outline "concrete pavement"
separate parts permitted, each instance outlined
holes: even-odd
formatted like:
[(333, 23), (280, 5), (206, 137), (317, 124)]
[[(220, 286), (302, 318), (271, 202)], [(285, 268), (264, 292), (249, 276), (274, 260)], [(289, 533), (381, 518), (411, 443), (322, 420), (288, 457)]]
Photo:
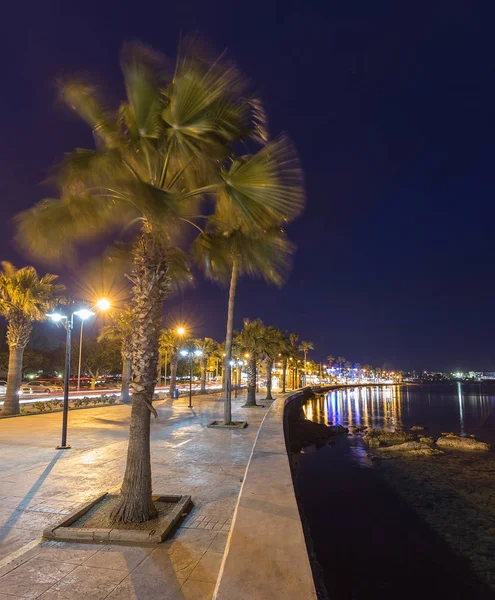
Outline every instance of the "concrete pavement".
[(125, 466), (130, 407), (121, 405), (76, 411), (69, 413), (69, 441), (73, 446), (72, 450), (58, 451), (53, 448), (60, 442), (61, 413), (47, 414), (0, 420), (0, 600), (13, 600), (17, 598), (68, 599), (72, 600), (127, 599), (209, 599), (212, 595), (245, 470), (260, 423), (270, 403), (263, 409), (242, 409), (243, 397), (234, 401), (234, 418), (246, 418), (251, 425), (245, 430), (208, 430), (206, 425), (215, 418), (221, 417), (222, 407), (219, 396), (193, 397), (193, 409), (187, 409), (187, 397), (157, 402), (158, 418), (151, 421), (153, 485), (154, 493), (191, 494), (195, 506), (172, 540), (155, 547), (40, 542), (41, 531), (47, 526), (58, 521), (78, 504), (120, 484)]

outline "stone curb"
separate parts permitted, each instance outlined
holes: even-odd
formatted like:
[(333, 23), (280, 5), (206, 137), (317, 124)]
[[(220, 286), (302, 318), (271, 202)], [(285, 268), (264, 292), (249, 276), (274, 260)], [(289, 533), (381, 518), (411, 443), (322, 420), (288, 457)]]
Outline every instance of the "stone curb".
[(153, 501), (176, 502), (177, 505), (166, 518), (161, 529), (149, 531), (113, 528), (109, 529), (95, 528), (96, 529), (71, 527), (71, 525), (107, 496), (108, 491), (93, 500), (82, 505), (61, 522), (44, 530), (43, 537), (51, 540), (88, 542), (92, 541), (126, 543), (130, 542), (139, 543), (159, 543), (163, 541), (179, 520), (183, 511), (187, 509), (192, 498), (188, 495), (153, 495)]

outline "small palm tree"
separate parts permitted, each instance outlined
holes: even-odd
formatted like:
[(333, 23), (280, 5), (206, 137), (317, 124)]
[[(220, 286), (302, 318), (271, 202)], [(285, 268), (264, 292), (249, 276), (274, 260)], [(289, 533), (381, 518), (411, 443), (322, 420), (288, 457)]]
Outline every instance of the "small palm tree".
[(304, 385), (306, 385), (307, 381), (307, 355), (309, 351), (314, 350), (314, 347), (312, 342), (306, 341), (302, 341), (300, 345), (299, 346), (299, 351), (303, 353), (304, 357)]
[(45, 319), (47, 314), (61, 299), (65, 286), (54, 283), (58, 276), (51, 274), (47, 274), (40, 278), (34, 267), (28, 266), (17, 270), (10, 262), (2, 262), (2, 270), (0, 274), (0, 313), (7, 319), (7, 342), (9, 349), (9, 358), (7, 386), (3, 410), (3, 415), (10, 415), (19, 414), (19, 391), (22, 374), (22, 367), (24, 350), (30, 338), (34, 321), (41, 321)]
[(130, 387), (132, 347), (133, 316), (130, 309), (126, 308), (112, 319), (112, 323), (103, 327), (98, 338), (98, 341), (105, 339), (116, 340), (120, 341), (120, 347), (122, 359), (122, 375), (121, 402), (126, 403), (130, 402)]
[(208, 359), (216, 352), (218, 347), (218, 343), (214, 339), (207, 337), (201, 339), (197, 339), (193, 341), (194, 346), (198, 349), (202, 351), (200, 359), (201, 383), (200, 394), (206, 394), (206, 376)]
[(266, 400), (273, 400), (272, 393), (272, 374), (274, 362), (283, 349), (285, 337), (283, 331), (275, 327), (265, 327), (264, 344), (263, 354), (265, 359), (267, 375), (266, 392)]
[(172, 329), (163, 329), (160, 335), (159, 342), (159, 352), (163, 355), (167, 356), (170, 363), (170, 380), (169, 393), (170, 397), (173, 397), (176, 387), (177, 370), (179, 355), (178, 355), (182, 338), (178, 334), (176, 330)]
[(342, 376), (342, 367), (346, 360), (345, 357), (341, 356), (340, 355), (337, 359), (337, 362), (339, 366), (339, 378), (343, 377)]
[(335, 357), (333, 355), (329, 355), (327, 358), (327, 360), (329, 364), (329, 368), (331, 368), (332, 367), (335, 360)]
[(248, 319), (244, 319), (243, 329), (236, 335), (235, 343), (247, 356), (247, 399), (244, 407), (250, 407), (257, 406), (256, 399), (257, 364), (264, 352), (266, 345), (267, 329), (259, 318), (253, 321)]

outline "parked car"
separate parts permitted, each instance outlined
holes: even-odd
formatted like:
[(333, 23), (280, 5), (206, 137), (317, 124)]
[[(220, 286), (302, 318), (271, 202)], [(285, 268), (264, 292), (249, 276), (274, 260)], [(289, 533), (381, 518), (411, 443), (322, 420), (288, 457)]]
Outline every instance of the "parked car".
[(2, 396), (6, 394), (6, 392), (7, 382), (4, 380), (0, 380), (0, 396)]
[(37, 393), (59, 393), (63, 392), (63, 387), (55, 383), (35, 381), (32, 381), (28, 383), (21, 385), (20, 391), (22, 394)]

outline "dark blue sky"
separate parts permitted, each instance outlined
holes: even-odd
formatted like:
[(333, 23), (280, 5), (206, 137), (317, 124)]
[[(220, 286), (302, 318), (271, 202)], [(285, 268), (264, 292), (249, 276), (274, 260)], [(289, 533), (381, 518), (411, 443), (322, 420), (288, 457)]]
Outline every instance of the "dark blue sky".
[[(54, 82), (58, 75), (82, 71), (94, 76), (116, 101), (122, 96), (118, 53), (123, 40), (138, 39), (173, 57), (180, 33), (200, 33), (220, 51), (225, 48), (251, 78), (265, 103), (273, 135), (286, 130), (298, 147), (305, 171), (309, 204), (303, 217), (289, 229), (298, 249), (290, 279), (281, 291), (246, 281), (239, 288), (237, 324), (245, 317), (261, 317), (267, 323), (294, 330), (315, 343), (315, 359), (339, 353), (354, 361), (405, 368), (454, 369), (482, 368), (495, 370), (494, 257), (493, 235), (495, 178), (495, 47), (493, 3), (465, 0), (411, 1), (237, 2), (227, 1), (131, 2), (104, 0), (97, 2), (10, 2), (3, 10), (0, 40), (2, 52), (0, 167), (0, 256), (21, 265), (24, 261), (12, 244), (11, 216), (48, 194), (40, 183), (63, 152), (92, 143), (86, 127), (56, 103)], [(223, 338), (227, 292), (203, 281), (195, 290), (169, 302), (172, 317), (189, 316), (197, 326), (196, 334)]]

